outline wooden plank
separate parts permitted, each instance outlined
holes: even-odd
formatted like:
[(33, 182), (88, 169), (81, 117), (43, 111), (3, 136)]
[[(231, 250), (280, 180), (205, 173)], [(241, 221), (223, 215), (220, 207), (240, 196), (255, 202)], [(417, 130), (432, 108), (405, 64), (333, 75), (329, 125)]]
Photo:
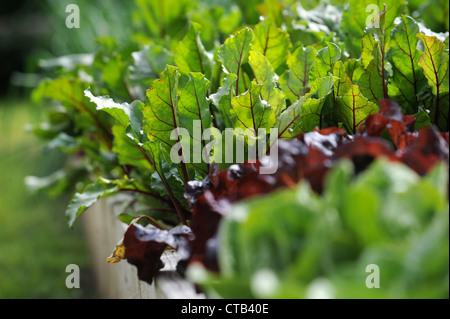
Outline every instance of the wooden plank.
[(106, 258), (110, 256), (115, 246), (122, 238), (127, 226), (119, 221), (117, 217), (120, 213), (120, 209), (123, 204), (129, 201), (130, 197), (126, 196), (117, 196), (112, 198), (102, 199), (86, 211), (81, 218), (89, 244), (92, 266), (101, 298), (128, 299), (190, 299), (205, 298), (204, 294), (196, 292), (195, 285), (183, 278), (175, 271), (179, 258), (175, 250), (167, 250), (161, 258), (165, 265), (151, 285), (138, 279), (136, 267), (124, 261), (114, 264), (108, 264)]
[(180, 276), (180, 274), (176, 271), (176, 267), (180, 259), (175, 250), (166, 250), (161, 258), (165, 265), (160, 271), (155, 280), (156, 288), (157, 298), (172, 299), (202, 299), (206, 298), (204, 294), (196, 291), (195, 285)]

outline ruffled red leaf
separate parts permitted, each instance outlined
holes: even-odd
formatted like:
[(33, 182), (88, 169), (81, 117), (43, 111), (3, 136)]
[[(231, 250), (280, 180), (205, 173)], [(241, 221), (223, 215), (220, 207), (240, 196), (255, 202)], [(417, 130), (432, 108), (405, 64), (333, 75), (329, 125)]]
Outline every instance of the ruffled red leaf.
[(164, 267), (164, 264), (160, 258), (166, 248), (170, 246), (178, 251), (182, 259), (187, 259), (190, 254), (188, 240), (192, 233), (189, 227), (185, 226), (179, 226), (169, 230), (163, 230), (156, 228), (146, 228), (138, 224), (131, 224), (125, 233), (123, 241), (125, 248), (125, 259), (131, 264), (137, 267), (139, 279), (147, 282), (151, 284), (154, 277), (160, 269)]
[(375, 137), (382, 137), (383, 132), (387, 131), (397, 149), (403, 149), (416, 137), (414, 130), (415, 118), (410, 115), (402, 115), (401, 108), (396, 102), (386, 99), (379, 100), (380, 108), (380, 112), (376, 114), (372, 114), (368, 116), (365, 122), (361, 127), (358, 133), (364, 135)]

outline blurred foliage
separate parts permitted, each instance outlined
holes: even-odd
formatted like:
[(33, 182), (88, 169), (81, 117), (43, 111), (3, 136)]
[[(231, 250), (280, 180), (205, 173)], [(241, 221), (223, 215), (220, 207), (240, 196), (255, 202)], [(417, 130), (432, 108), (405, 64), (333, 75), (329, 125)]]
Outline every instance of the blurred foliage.
[[(47, 0), (33, 0), (31, 1), (3, 1), (0, 7), (0, 59), (9, 63), (2, 63), (1, 70), (2, 76), (1, 81), (2, 85), (0, 94), (6, 94), (11, 82), (15, 85), (29, 87), (37, 84), (38, 76), (32, 74), (41, 72), (39, 61), (43, 59), (79, 53), (92, 52), (95, 48), (95, 39), (99, 36), (113, 36), (120, 41), (126, 41), (132, 27), (131, 18), (134, 2), (121, 0), (110, 1), (68, 0), (57, 1)], [(65, 7), (70, 4), (77, 4), (80, 8), (80, 28), (68, 29), (65, 24), (68, 14)]]
[[(301, 183), (295, 188), (279, 191), (261, 198), (241, 202), (233, 207), (232, 211), (222, 224), (219, 233), (219, 247), (220, 275), (210, 274), (203, 278), (191, 268), (192, 278), (201, 278), (200, 282), (212, 296), (219, 296), (223, 298), (440, 298), (448, 298), (449, 288), (448, 283), (449, 269), (449, 211), (447, 195), (448, 179), (448, 168), (445, 164), (439, 165), (424, 179), (403, 165), (378, 160), (362, 173), (352, 180), (352, 163), (342, 162), (328, 175), (326, 187), (322, 196), (315, 194), (306, 183)], [(379, 287), (370, 289), (366, 286), (367, 278), (372, 283), (371, 271), (366, 268), (374, 263), (379, 269)]]
[[(42, 119), (38, 108), (31, 108), (28, 101), (4, 100), (0, 102), (0, 260), (0, 299), (25, 298), (85, 298), (96, 297), (96, 289), (89, 272), (89, 257), (86, 243), (81, 237), (81, 228), (68, 233), (62, 213), (66, 207), (67, 196), (49, 198), (38, 194), (31, 195), (23, 182), (28, 175), (47, 175), (60, 166), (66, 157), (58, 150), (43, 150), (40, 141), (32, 137), (23, 127), (28, 123), (33, 123)], [(67, 264), (79, 264), (81, 273), (81, 289), (66, 289), (65, 280), (67, 275), (65, 271)]]

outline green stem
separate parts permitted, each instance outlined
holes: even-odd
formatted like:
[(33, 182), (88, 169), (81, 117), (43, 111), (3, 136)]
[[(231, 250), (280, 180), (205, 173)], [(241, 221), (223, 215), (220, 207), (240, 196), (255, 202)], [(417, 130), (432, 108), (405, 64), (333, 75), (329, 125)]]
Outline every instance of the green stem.
[[(155, 170), (159, 176), (168, 194), (177, 213), (181, 221), (184, 225), (187, 225), (185, 214), (182, 209), (180, 204), (178, 201), (175, 197), (170, 187), (165, 179), (155, 167)], [(139, 147), (140, 151), (141, 151), (145, 158), (153, 168), (155, 166), (153, 162), (149, 157), (145, 150), (140, 146)]]

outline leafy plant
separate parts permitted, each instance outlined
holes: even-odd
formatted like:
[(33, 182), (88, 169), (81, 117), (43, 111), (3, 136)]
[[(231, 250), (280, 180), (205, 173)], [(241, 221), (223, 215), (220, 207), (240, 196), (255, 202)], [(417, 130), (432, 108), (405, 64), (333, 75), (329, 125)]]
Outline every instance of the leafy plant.
[[(344, 158), (352, 160), (356, 174), (363, 172), (379, 157), (405, 164), (421, 176), (426, 176), (439, 163), (448, 161), (448, 39), (433, 33), (408, 15), (408, 7), (402, 2), (387, 1), (366, 25), (366, 1), (350, 1), (349, 6), (321, 4), (311, 11), (287, 1), (265, 1), (261, 4), (222, 7), (204, 2), (171, 2), (170, 7), (155, 0), (137, 1), (136, 20), (141, 27), (124, 44), (106, 36), (97, 40), (98, 49), (85, 64), (75, 60), (70, 66), (64, 65), (50, 78), (43, 80), (32, 96), (35, 101), (51, 101), (55, 105), (49, 112), (49, 122), (33, 128), (34, 132), (71, 155), (67, 172), (56, 177), (74, 176), (68, 172), (82, 169), (73, 198), (66, 211), (70, 228), (85, 210), (101, 198), (123, 192), (134, 194), (120, 218), (131, 224), (124, 238), (125, 253), (115, 255), (114, 261), (125, 258), (138, 266), (141, 279), (151, 282), (161, 265), (159, 258), (167, 246), (184, 250), (182, 262), (190, 265), (199, 260), (208, 270), (220, 271), (215, 249), (209, 254), (208, 249), (215, 242), (219, 225), (235, 203), (248, 197), (271, 193), (280, 188), (295, 188), (299, 182), (308, 203), (319, 209), (341, 204), (316, 195), (331, 192), (324, 183), (331, 168)], [(280, 155), (277, 173), (268, 176), (259, 173), (261, 156), (270, 153), (276, 146)], [(371, 202), (386, 198), (371, 191), (369, 186), (353, 190)], [(234, 237), (233, 246), (224, 239), (220, 242), (230, 250), (245, 244)], [(141, 229), (134, 218), (143, 212), (148, 217), (138, 219), (153, 226)], [(285, 191), (282, 196), (295, 207), (293, 191)], [(176, 232), (181, 223), (193, 236), (182, 236)], [(317, 23), (322, 9), (329, 14), (322, 20), (324, 27)], [(279, 251), (295, 259), (299, 251)], [(297, 273), (309, 276), (310, 264)], [(367, 212), (369, 219), (379, 213), (376, 208)], [(262, 129), (271, 133), (268, 140), (259, 134)], [(162, 233), (167, 240), (154, 241), (156, 234)], [(279, 216), (281, 225), (294, 216)], [(265, 240), (258, 237), (252, 244), (258, 245)], [(398, 177), (410, 179), (412, 172)], [(145, 244), (135, 238), (149, 238)], [(219, 264), (224, 265), (229, 262), (224, 258)], [(257, 153), (250, 151), (257, 144)], [(383, 232), (376, 226), (374, 232)]]
[[(424, 297), (423, 291), (427, 291), (426, 297), (439, 298), (448, 295), (448, 284), (441, 279), (448, 277), (448, 203), (447, 194), (448, 172), (446, 165), (438, 165), (423, 179), (404, 165), (390, 163), (384, 160), (378, 160), (353, 179), (353, 163), (346, 161), (340, 162), (327, 176), (323, 193), (319, 197), (304, 180), (297, 186), (277, 191), (267, 196), (241, 201), (233, 207), (221, 224), (218, 237), (220, 274), (201, 275), (202, 271), (194, 267), (190, 268), (190, 276), (204, 286), (210, 295), (225, 298), (413, 298)], [(374, 264), (379, 267), (381, 280), (380, 289), (368, 289), (366, 285), (367, 266)]]

